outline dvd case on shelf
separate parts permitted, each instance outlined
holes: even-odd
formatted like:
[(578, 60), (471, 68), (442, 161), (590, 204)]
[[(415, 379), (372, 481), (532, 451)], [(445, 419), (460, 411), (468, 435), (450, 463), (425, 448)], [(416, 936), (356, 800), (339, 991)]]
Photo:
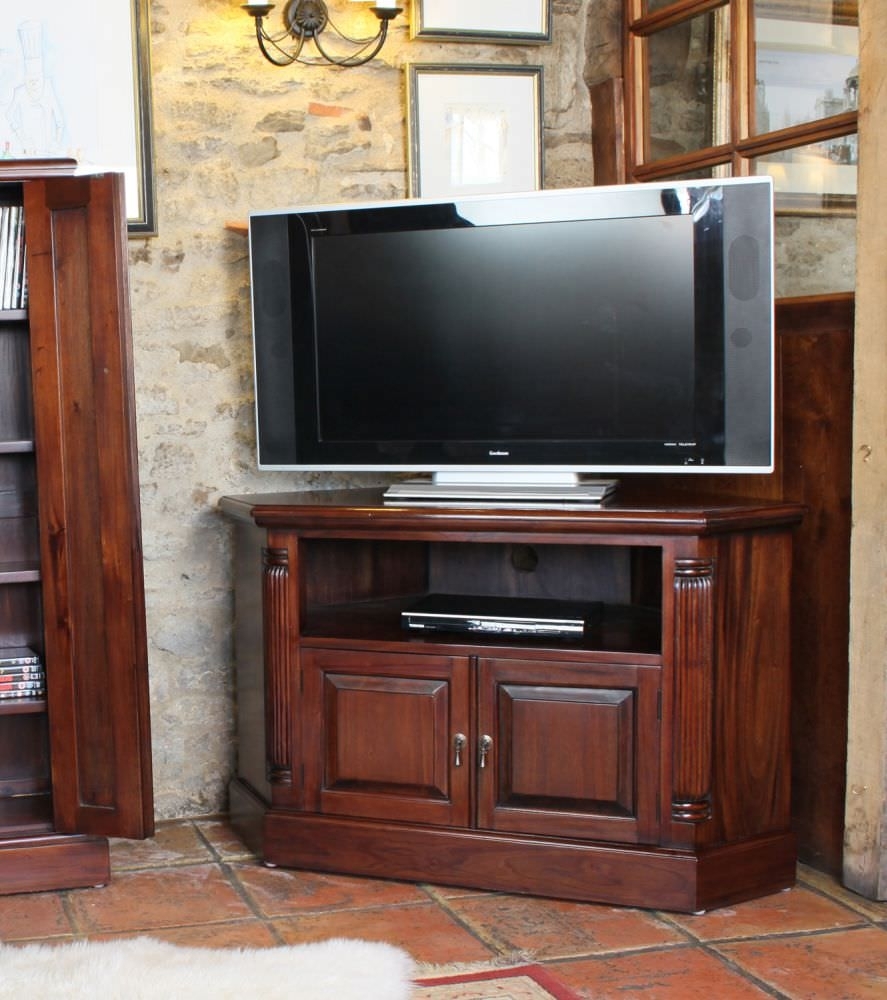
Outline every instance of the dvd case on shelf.
[(18, 204), (0, 204), (0, 310), (19, 310), (25, 308), (27, 297), (26, 262), (24, 250), (25, 229), (23, 207)]
[(43, 698), (46, 693), (45, 671), (40, 655), (29, 647), (0, 647), (0, 701), (7, 701), (20, 698)]
[(0, 647), (0, 667), (25, 666), (41, 666), (41, 658), (39, 654), (31, 648), (26, 646), (20, 647)]

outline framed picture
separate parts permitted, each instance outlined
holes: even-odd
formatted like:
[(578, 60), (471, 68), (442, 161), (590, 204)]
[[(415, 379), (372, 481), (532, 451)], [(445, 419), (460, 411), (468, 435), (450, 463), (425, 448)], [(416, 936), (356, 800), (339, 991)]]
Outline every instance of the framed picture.
[(34, 7), (4, 4), (0, 10), (0, 157), (8, 159), (48, 159), (66, 157), (77, 159), (79, 172), (113, 171), (125, 174), (127, 218), (131, 235), (150, 235), (156, 231), (151, 142), (148, 0), (94, 0), (89, 16), (72, 16), (70, 0), (43, 0)]
[[(756, 21), (756, 83), (755, 134), (769, 133), (858, 111), (859, 66), (858, 61), (859, 31), (855, 24), (832, 23), (828, 20), (759, 16)], [(781, 213), (808, 213), (844, 212), (850, 214), (855, 210), (858, 157), (857, 133), (846, 131), (846, 126), (829, 139), (768, 154), (756, 159), (756, 172), (770, 174), (774, 179), (776, 209)]]
[(437, 0), (413, 0), (412, 37), (442, 40), (510, 42), (523, 44), (550, 41), (550, 0)]
[(770, 153), (753, 160), (755, 173), (771, 175), (774, 183), (774, 205), (778, 215), (821, 215), (834, 214), (852, 216), (856, 211), (857, 177), (857, 134), (837, 136), (830, 140)]
[(504, 66), (412, 64), (407, 69), (410, 194), (415, 197), (448, 197), (481, 193), (504, 193), (534, 190), (542, 187), (542, 66)]

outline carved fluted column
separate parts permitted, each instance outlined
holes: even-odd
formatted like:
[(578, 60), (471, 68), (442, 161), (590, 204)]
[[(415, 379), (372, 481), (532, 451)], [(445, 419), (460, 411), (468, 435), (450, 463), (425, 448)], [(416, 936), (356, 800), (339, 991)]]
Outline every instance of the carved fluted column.
[(675, 710), (674, 773), (671, 809), (673, 821), (700, 823), (711, 817), (713, 694), (713, 587), (714, 565), (711, 559), (686, 559), (675, 561), (674, 585), (676, 633), (675, 642)]
[(268, 777), (272, 784), (292, 785), (291, 693), (290, 689), (293, 672), (291, 668), (292, 646), (290, 639), (290, 606), (287, 596), (289, 577), (289, 565), (288, 550), (279, 548), (268, 548), (263, 551), (263, 581), (265, 621), (264, 643), (266, 690), (266, 749)]

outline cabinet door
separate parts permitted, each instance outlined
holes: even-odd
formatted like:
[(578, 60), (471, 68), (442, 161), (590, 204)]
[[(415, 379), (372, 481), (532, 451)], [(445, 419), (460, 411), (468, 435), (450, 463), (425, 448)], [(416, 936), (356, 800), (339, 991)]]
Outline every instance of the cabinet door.
[(24, 184), (29, 286), (29, 309), (45, 649), (49, 705), (54, 819), (57, 831), (144, 838), (153, 828), (147, 663), (127, 274), (127, 247), (122, 175), (30, 180)]
[(469, 666), (466, 658), (453, 657), (305, 649), (301, 655), (304, 684), (304, 774), (306, 808), (323, 813), (432, 824), (466, 826), (469, 819), (469, 764), (467, 747), (456, 746), (469, 732)]
[(657, 785), (659, 773), (659, 668), (630, 665), (604, 665), (483, 658), (479, 663), (478, 740), (478, 827), (501, 831), (629, 842), (654, 842), (657, 836)]

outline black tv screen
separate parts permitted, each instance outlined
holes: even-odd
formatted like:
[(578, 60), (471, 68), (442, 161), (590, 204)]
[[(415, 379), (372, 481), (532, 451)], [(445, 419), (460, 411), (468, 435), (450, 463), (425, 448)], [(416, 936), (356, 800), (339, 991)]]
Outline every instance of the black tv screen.
[(772, 315), (772, 189), (768, 178), (555, 191), (444, 202), (410, 201), (253, 213), (250, 234), (259, 465), (263, 468), (534, 474), (645, 471), (767, 471), (772, 468), (773, 342)]

